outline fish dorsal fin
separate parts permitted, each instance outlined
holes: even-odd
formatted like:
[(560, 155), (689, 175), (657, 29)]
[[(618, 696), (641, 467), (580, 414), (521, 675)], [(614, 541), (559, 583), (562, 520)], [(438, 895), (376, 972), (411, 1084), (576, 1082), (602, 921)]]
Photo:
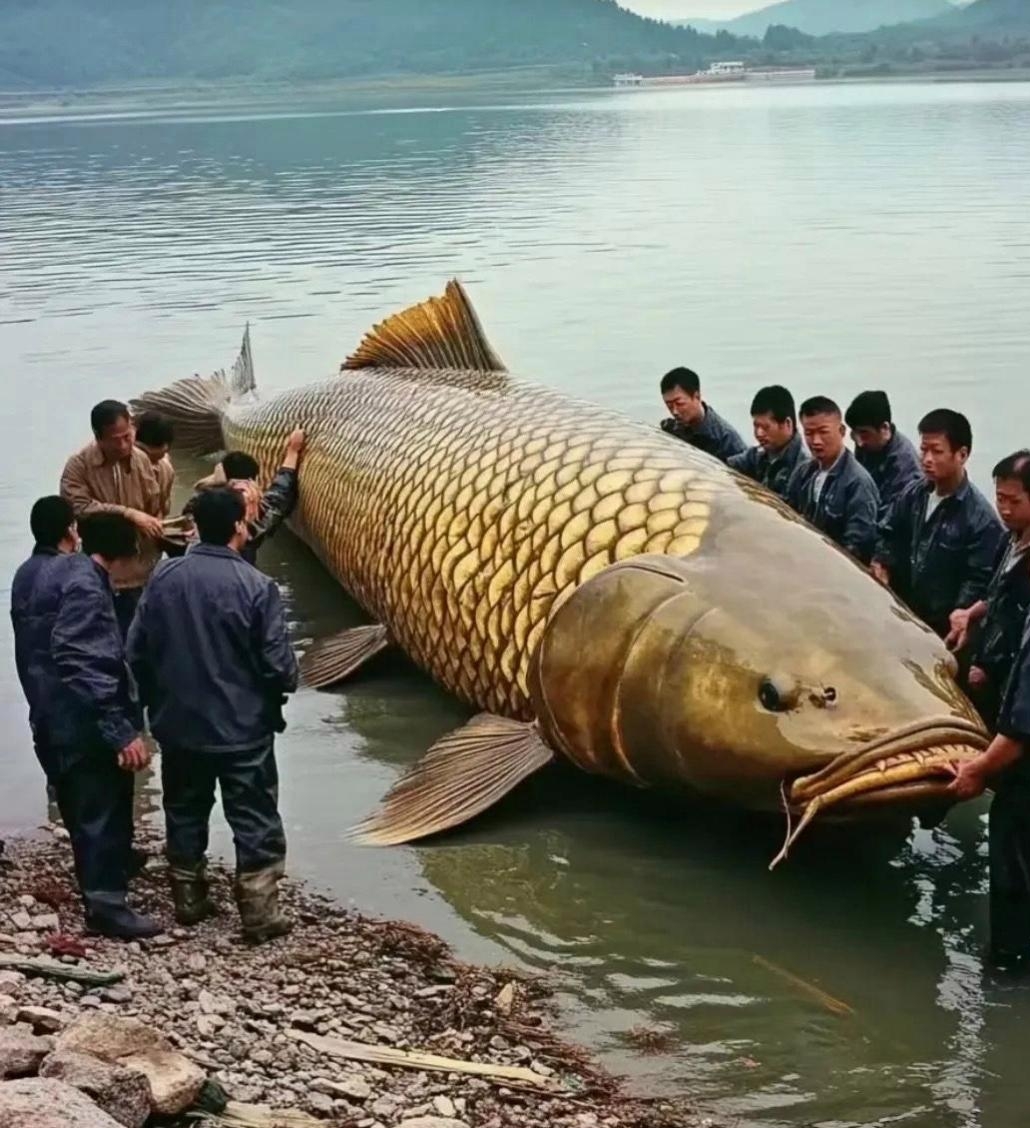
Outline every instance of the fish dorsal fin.
[(506, 368), (487, 340), (471, 302), (461, 284), (455, 279), (447, 284), (444, 296), (431, 298), (389, 318), (378, 324), (367, 334), (356, 352), (344, 362), (343, 370), (370, 368), (445, 369), (504, 372)]

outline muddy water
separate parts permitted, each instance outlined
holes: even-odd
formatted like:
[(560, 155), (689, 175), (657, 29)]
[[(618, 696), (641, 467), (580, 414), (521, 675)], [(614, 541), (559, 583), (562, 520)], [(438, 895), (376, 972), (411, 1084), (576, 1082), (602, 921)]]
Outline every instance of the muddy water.
[[(0, 317), (8, 462), (0, 486), (0, 572), (8, 577), (25, 552), (27, 505), (54, 486), (63, 457), (81, 441), (90, 404), (230, 362), (244, 321), (251, 320), (259, 384), (270, 392), (327, 374), (373, 320), (460, 274), (468, 283), (498, 350), (519, 371), (643, 418), (656, 417), (655, 377), (677, 362), (700, 369), (709, 399), (743, 427), (753, 388), (773, 380), (844, 399), (867, 385), (888, 388), (903, 427), (940, 402), (967, 409), (976, 428), (975, 475), (983, 484), (995, 459), (1028, 441), (1025, 382), (1030, 356), (1030, 86), (895, 86), (607, 94), (390, 112), (345, 105), (338, 114), (151, 113), (135, 119), (0, 122)], [(555, 976), (572, 1032), (633, 1074), (644, 1091), (693, 1092), (721, 1117), (756, 1125), (872, 1125), (1013, 1128), (1024, 1123), (1022, 1069), (1030, 996), (984, 978), (977, 953), (983, 938), (983, 809), (966, 808), (941, 828), (886, 842), (873, 835), (813, 835), (787, 869), (765, 872), (783, 828), (723, 812), (675, 808), (559, 773), (535, 780), (474, 829), (430, 848), (363, 853), (346, 844), (345, 831), (432, 740), (465, 719), (460, 709), (402, 661), (385, 659), (342, 694), (298, 694), (280, 750), (293, 869), (367, 909), (406, 916), (442, 932), (470, 957), (523, 962)], [(264, 549), (263, 564), (285, 585), (298, 643), (360, 618), (306, 550), (284, 534)], [(30, 825), (45, 813), (8, 646), (0, 657), (0, 715), (7, 735), (0, 779), (0, 828)], [(677, 1041), (670, 1055), (638, 1055), (626, 1033), (642, 1025), (668, 1028)]]

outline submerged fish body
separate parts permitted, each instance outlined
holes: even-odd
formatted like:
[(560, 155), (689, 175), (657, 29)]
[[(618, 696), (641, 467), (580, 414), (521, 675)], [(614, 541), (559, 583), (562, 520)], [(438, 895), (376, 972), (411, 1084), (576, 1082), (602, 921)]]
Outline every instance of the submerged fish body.
[(796, 792), (799, 815), (846, 800), (858, 811), (880, 792), (894, 805), (944, 795), (943, 764), (983, 747), (983, 729), (953, 680), (953, 662), (937, 638), (854, 562), (764, 490), (699, 451), (658, 431), (508, 374), (489, 348), (461, 288), (452, 283), (446, 295), (378, 325), (339, 377), (253, 405), (226, 404), (224, 392), (181, 385), (138, 401), (196, 424), (218, 411), (225, 445), (252, 453), (270, 477), (289, 431), (300, 425), (308, 433), (295, 528), (376, 623), (375, 632), (332, 652), (316, 671), (347, 674), (376, 649), (395, 643), (451, 693), (486, 715), (437, 747), (399, 786), (368, 832), (375, 841), (404, 841), (470, 818), (557, 752), (582, 768), (638, 786), (680, 786), (754, 807), (773, 808)]

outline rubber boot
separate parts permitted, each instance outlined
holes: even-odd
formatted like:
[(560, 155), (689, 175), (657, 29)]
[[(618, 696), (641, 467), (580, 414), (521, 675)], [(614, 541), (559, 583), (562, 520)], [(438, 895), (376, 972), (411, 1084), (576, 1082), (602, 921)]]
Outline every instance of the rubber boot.
[(140, 914), (128, 907), (124, 893), (93, 892), (84, 894), (86, 933), (124, 940), (138, 940), (151, 938), (160, 934), (163, 930), (162, 926), (152, 918)]
[(190, 866), (169, 866), (169, 873), (176, 923), (186, 926), (192, 926), (217, 915), (217, 909), (209, 896), (209, 889), (205, 862)]
[(260, 944), (291, 932), (292, 923), (279, 908), (278, 885), (285, 873), (285, 864), (281, 861), (260, 870), (237, 874), (235, 885), (235, 897), (241, 920), (244, 939), (251, 944)]

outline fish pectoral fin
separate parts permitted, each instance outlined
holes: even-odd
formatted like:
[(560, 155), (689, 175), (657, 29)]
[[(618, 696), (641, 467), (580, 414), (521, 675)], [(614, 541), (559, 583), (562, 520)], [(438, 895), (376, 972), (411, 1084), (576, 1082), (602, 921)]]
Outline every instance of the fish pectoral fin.
[(389, 318), (369, 331), (356, 352), (344, 362), (343, 370), (370, 368), (434, 369), (457, 369), (487, 372), (505, 372), (506, 368), (489, 343), (470, 300), (461, 284), (453, 279), (447, 286), (443, 296), (431, 298)]
[(389, 791), (380, 810), (355, 828), (352, 836), (366, 845), (395, 845), (430, 836), (467, 822), (498, 802), (522, 781), (555, 758), (553, 751), (544, 743), (535, 725), (481, 713), (460, 729), (441, 738)]
[(348, 629), (318, 641), (306, 652), (300, 662), (301, 673), (304, 684), (311, 688), (320, 689), (339, 683), (355, 672), (377, 654), (392, 645), (393, 641), (386, 627), (379, 624), (371, 624)]

